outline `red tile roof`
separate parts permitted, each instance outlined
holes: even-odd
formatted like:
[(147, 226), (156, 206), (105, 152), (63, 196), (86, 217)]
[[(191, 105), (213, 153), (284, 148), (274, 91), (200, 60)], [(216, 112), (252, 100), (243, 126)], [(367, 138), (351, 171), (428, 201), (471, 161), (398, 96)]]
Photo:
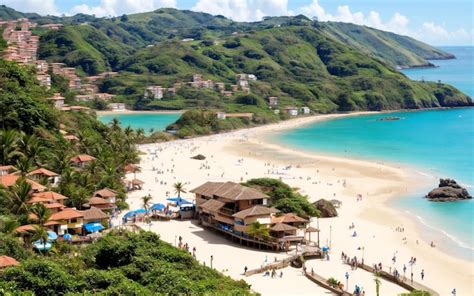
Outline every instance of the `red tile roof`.
[(36, 193), (32, 196), (34, 197), (43, 198), (43, 199), (52, 200), (63, 200), (68, 199), (68, 197), (52, 191), (47, 191), (45, 192)]
[(15, 230), (15, 232), (21, 233), (30, 232), (28, 231), (33, 231), (34, 229), (35, 228), (31, 225), (24, 225), (17, 227)]
[(50, 221), (55, 221), (66, 220), (83, 217), (83, 214), (82, 214), (75, 210), (71, 208), (64, 208), (62, 211), (52, 214), (49, 220)]
[(45, 207), (49, 209), (59, 208), (63, 208), (66, 207), (62, 204), (55, 202), (51, 203), (49, 203), (45, 204)]
[(49, 170), (48, 170), (44, 168), (40, 168), (35, 170), (34, 170), (29, 173), (28, 175), (44, 175), (50, 177), (58, 176), (58, 174)]
[(17, 260), (11, 257), (7, 256), (0, 256), (0, 268), (3, 268), (11, 266), (16, 266), (20, 264)]
[(88, 162), (96, 160), (96, 158), (92, 156), (85, 154), (81, 154), (71, 158), (71, 161), (75, 163), (79, 163)]
[[(9, 187), (14, 185), (20, 177), (20, 176), (12, 174), (7, 174), (9, 175), (4, 175), (0, 176), (0, 184), (1, 184), (6, 187)], [(39, 190), (37, 191), (44, 190), (46, 187), (36, 182), (29, 179), (26, 179), (26, 182), (30, 184), (33, 190)]]

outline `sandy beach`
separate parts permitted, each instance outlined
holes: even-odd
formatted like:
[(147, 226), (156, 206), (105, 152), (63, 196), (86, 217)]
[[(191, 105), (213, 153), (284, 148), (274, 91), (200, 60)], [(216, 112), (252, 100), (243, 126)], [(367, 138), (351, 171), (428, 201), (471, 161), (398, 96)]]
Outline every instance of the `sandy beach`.
[[(287, 148), (267, 140), (272, 133), (321, 120), (342, 116), (357, 116), (344, 114), (301, 118), (266, 126), (192, 139), (153, 144), (142, 145), (141, 171), (135, 177), (145, 182), (143, 189), (129, 193), (127, 202), (132, 210), (142, 207), (141, 197), (150, 193), (154, 202), (166, 203), (167, 196), (174, 196), (173, 183), (180, 181), (186, 183), (186, 189), (190, 190), (207, 181), (232, 181), (237, 182), (263, 177), (280, 178), (291, 186), (296, 187), (313, 202), (323, 198), (343, 201), (337, 218), (312, 219), (311, 225), (317, 227), (319, 222), (321, 244), (331, 246), (330, 261), (311, 260), (306, 263), (308, 269), (326, 278), (333, 277), (345, 284), (344, 273), (349, 272), (349, 292), (353, 291), (356, 284), (362, 287), (367, 295), (375, 295), (374, 275), (361, 270), (352, 270), (340, 260), (341, 252), (364, 259), (367, 264), (381, 263), (386, 271), (396, 269), (408, 278), (413, 270), (413, 279), (435, 290), (442, 295), (450, 295), (453, 288), (457, 289), (457, 295), (474, 295), (474, 269), (472, 263), (446, 254), (422, 240), (421, 228), (403, 213), (389, 206), (388, 201), (413, 191), (431, 178), (410, 168), (397, 165), (312, 154)], [(331, 295), (329, 291), (322, 289), (302, 275), (301, 270), (289, 267), (282, 270), (284, 277), (272, 279), (258, 275), (247, 277), (242, 275), (245, 266), (252, 269), (289, 255), (247, 248), (227, 240), (220, 235), (197, 225), (191, 221), (171, 221), (167, 222), (154, 222), (150, 225), (140, 224), (144, 229), (156, 232), (167, 242), (175, 245), (178, 235), (192, 248), (196, 246), (196, 258), (209, 266), (211, 254), (214, 268), (236, 279), (243, 279), (251, 285), (253, 290), (264, 295)], [(381, 295), (396, 295), (406, 290), (382, 279)], [(207, 158), (201, 161), (189, 158), (197, 154), (204, 154)], [(408, 263), (413, 256), (417, 258), (412, 270)], [(194, 199), (193, 194), (187, 193), (182, 196), (190, 200)], [(423, 269), (425, 274), (424, 280), (419, 276)], [(362, 200), (356, 200), (360, 193)], [(353, 223), (355, 228), (348, 229)], [(355, 230), (358, 236), (353, 236)]]

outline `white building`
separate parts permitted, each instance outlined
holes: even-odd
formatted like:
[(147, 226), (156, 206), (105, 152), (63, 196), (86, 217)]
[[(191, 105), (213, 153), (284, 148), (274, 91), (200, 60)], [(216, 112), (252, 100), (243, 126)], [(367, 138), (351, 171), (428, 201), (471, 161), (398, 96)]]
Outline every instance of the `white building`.
[(163, 97), (163, 88), (160, 86), (150, 86), (145, 89), (144, 97), (147, 98), (158, 99), (162, 99)]
[(302, 114), (307, 115), (311, 113), (309, 112), (311, 112), (309, 107), (304, 106), (304, 107), (301, 108), (302, 112)]

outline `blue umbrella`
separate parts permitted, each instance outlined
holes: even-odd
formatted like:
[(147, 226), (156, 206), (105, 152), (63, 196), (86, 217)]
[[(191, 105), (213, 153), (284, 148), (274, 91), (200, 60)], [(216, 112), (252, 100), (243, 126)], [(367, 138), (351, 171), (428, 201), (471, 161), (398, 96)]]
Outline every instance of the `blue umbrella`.
[(159, 203), (155, 204), (153, 204), (150, 209), (153, 210), (161, 211), (162, 210), (166, 208), (167, 207), (163, 204)]
[(141, 209), (138, 209), (134, 211), (135, 215), (140, 214), (144, 214), (148, 212), (143, 208), (139, 208)]
[(126, 220), (127, 219), (136, 215), (135, 211), (130, 211), (128, 212), (124, 215), (122, 219)]
[(72, 238), (71, 234), (67, 233), (63, 235), (63, 239), (66, 240), (71, 240)]
[(323, 252), (327, 252), (329, 249), (330, 248), (326, 246), (325, 245), (322, 249)]
[(58, 235), (53, 231), (47, 231), (48, 235), (48, 241), (53, 241), (57, 239), (58, 237)]

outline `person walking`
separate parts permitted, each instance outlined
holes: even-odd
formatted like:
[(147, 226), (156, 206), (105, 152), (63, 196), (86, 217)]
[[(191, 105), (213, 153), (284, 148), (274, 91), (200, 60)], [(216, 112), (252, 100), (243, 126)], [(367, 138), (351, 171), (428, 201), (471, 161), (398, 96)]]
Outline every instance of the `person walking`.
[(246, 265), (244, 268), (244, 275), (245, 275), (248, 269), (248, 268)]
[(422, 269), (421, 274), (421, 279), (424, 280), (425, 272), (424, 274), (424, 269)]

